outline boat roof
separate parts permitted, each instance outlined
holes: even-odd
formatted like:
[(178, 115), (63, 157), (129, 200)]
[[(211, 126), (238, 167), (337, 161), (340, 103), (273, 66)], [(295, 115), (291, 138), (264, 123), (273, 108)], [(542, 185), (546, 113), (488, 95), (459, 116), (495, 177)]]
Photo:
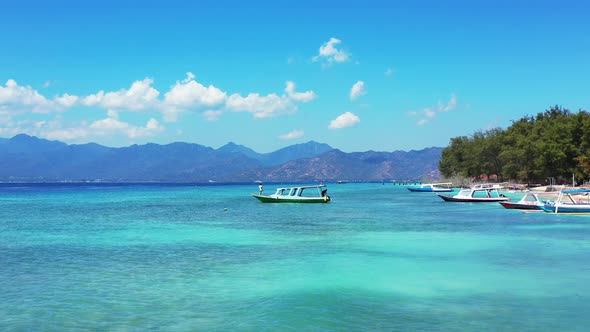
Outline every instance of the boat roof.
[(285, 189), (300, 188), (306, 189), (309, 188), (320, 188), (325, 187), (327, 186), (322, 184), (320, 185), (316, 185), (300, 186), (282, 187), (277, 188), (277, 190)]
[(485, 191), (499, 191), (497, 190), (501, 188), (491, 187), (482, 187), (484, 188), (478, 187), (474, 187), (470, 188), (465, 188), (460, 190), (460, 192), (468, 192)]
[(589, 193), (590, 191), (590, 189), (573, 189), (569, 190), (563, 190), (562, 193), (566, 194), (583, 193)]

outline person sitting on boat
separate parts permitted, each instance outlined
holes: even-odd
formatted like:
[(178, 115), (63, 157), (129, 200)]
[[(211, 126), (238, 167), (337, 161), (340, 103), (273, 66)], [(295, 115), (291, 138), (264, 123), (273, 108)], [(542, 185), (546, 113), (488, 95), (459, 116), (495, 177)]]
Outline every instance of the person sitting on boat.
[(327, 190), (328, 189), (325, 189), (321, 191), (321, 196), (324, 197), (326, 196)]

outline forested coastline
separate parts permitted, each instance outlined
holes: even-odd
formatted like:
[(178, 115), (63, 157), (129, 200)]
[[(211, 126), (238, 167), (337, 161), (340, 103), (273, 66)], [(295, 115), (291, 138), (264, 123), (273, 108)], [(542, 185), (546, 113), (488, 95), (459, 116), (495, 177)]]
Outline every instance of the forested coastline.
[(497, 128), (478, 131), (472, 135), (451, 138), (449, 146), (443, 150), (439, 164), (439, 169), (442, 175), (447, 178), (459, 176), (475, 178), (480, 177), (496, 177), (500, 181), (512, 181), (529, 184), (571, 183), (574, 176), (578, 185), (590, 177), (590, 113), (584, 110), (574, 112), (556, 105), (534, 116), (527, 116), (515, 121), (506, 129)]

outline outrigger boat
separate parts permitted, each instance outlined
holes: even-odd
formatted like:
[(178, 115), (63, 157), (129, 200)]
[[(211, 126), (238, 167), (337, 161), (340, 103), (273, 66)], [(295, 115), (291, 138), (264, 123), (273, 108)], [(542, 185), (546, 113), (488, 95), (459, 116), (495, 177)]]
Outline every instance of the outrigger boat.
[(548, 202), (540, 207), (544, 212), (560, 214), (590, 214), (590, 189), (573, 189), (571, 190), (562, 190), (559, 195), (556, 201), (552, 202)]
[(286, 187), (278, 188), (274, 194), (270, 195), (252, 194), (252, 196), (265, 203), (326, 203), (331, 201), (331, 197), (327, 195), (327, 190), (325, 185), (317, 185), (315, 186), (308, 186)]
[(451, 187), (452, 183), (448, 182), (449, 183), (433, 183), (421, 184), (417, 186), (411, 186), (407, 188), (409, 191), (414, 192), (452, 192), (453, 189)]
[(539, 192), (529, 191), (517, 202), (513, 202), (507, 201), (499, 202), (504, 208), (509, 209), (536, 211), (540, 212), (542, 211), (541, 206), (545, 204), (547, 201), (554, 200), (558, 197), (559, 192)]
[(436, 194), (445, 201), (454, 202), (495, 202), (508, 201), (511, 199), (499, 193), (498, 188), (494, 185), (477, 185), (472, 188), (468, 189), (464, 189), (460, 190), (458, 194), (453, 196), (449, 196), (441, 194)]

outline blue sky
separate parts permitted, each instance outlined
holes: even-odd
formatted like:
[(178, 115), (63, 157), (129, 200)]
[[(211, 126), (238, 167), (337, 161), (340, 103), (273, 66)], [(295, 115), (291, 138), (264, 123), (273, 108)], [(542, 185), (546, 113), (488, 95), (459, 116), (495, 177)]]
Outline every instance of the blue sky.
[(367, 1), (349, 4), (333, 1), (125, 1), (100, 1), (85, 4), (79, 1), (24, 1), (4, 3), (0, 12), (0, 137), (11, 137), (20, 133), (71, 143), (96, 142), (108, 146), (185, 141), (217, 148), (231, 141), (265, 153), (290, 145), (315, 140), (349, 152), (411, 150), (447, 145), (450, 138), (496, 127), (505, 128), (522, 116), (536, 114), (557, 103), (573, 111), (590, 109), (590, 24), (587, 17), (590, 6), (582, 1)]

